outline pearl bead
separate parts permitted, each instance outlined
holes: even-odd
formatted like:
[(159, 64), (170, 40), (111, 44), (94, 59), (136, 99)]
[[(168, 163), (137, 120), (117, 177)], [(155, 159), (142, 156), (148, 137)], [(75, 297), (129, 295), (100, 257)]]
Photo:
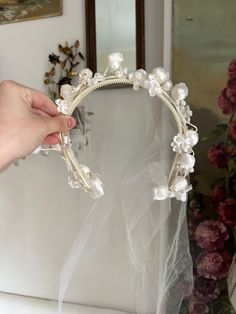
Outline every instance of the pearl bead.
[(186, 153), (181, 156), (179, 161), (181, 166), (185, 168), (188, 172), (189, 171), (194, 167), (195, 163), (195, 158), (191, 155)]
[(180, 191), (181, 191), (187, 188), (188, 184), (187, 180), (183, 177), (179, 176), (177, 176), (174, 180), (171, 187), (173, 191), (177, 192)]
[(67, 84), (63, 85), (62, 84), (60, 91), (61, 96), (65, 99), (69, 96), (69, 97), (71, 96), (73, 87), (71, 85)]
[(188, 130), (186, 133), (186, 137), (187, 137), (189, 138), (191, 142), (191, 146), (195, 146), (198, 142), (199, 141), (199, 137), (197, 132), (193, 130)]
[(184, 100), (187, 97), (188, 93), (188, 89), (186, 85), (187, 84), (181, 83), (177, 84), (173, 87), (173, 88), (171, 93), (173, 97), (176, 101)]
[(166, 185), (162, 185), (157, 187), (154, 189), (154, 200), (163, 200), (168, 198), (169, 196), (169, 191), (167, 186)]
[(154, 74), (158, 82), (162, 84), (166, 82), (167, 80), (168, 82), (169, 77), (169, 73), (164, 70), (163, 68), (159, 67), (157, 68), (155, 68), (152, 73)]

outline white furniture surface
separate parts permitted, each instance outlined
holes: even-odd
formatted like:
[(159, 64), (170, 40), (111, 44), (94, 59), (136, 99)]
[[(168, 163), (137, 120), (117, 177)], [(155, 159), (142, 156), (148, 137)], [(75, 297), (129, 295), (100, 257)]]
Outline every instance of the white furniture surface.
[[(57, 314), (57, 302), (53, 301), (46, 300), (28, 297), (13, 295), (2, 293), (0, 293), (0, 313), (3, 314)], [(128, 312), (123, 312), (114, 310), (98, 308), (73, 304), (64, 304), (63, 309), (61, 314), (128, 314)]]

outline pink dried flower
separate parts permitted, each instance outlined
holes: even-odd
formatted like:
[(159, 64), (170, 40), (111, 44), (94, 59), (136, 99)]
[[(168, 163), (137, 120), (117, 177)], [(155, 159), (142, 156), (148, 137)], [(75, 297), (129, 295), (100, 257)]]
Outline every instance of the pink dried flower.
[(185, 298), (190, 296), (192, 294), (193, 288), (192, 283), (185, 280), (181, 280), (183, 281), (179, 281), (175, 286), (176, 295), (180, 298), (182, 298), (184, 296)]
[(232, 145), (230, 146), (228, 146), (227, 151), (228, 155), (231, 157), (235, 156), (236, 154), (236, 147)]
[(209, 313), (209, 309), (205, 302), (197, 298), (196, 296), (192, 295), (188, 300), (188, 304), (189, 314), (205, 314)]
[(195, 224), (193, 220), (189, 219), (188, 222), (188, 234), (191, 239), (193, 239), (195, 235), (195, 231), (196, 227)]
[(220, 292), (219, 288), (218, 288), (215, 280), (208, 279), (200, 277), (199, 277), (195, 279), (194, 286), (194, 295), (199, 299), (203, 301), (208, 302), (211, 300), (215, 299), (219, 296)]
[(193, 214), (194, 218), (197, 220), (202, 220), (204, 216), (202, 211), (200, 210), (195, 210)]
[(236, 226), (236, 200), (234, 199), (226, 199), (225, 201), (220, 203), (217, 208), (218, 213), (221, 221), (230, 226)]
[(208, 251), (213, 251), (224, 248), (224, 243), (229, 237), (228, 231), (227, 230), (224, 224), (218, 221), (210, 220), (205, 220), (198, 225), (195, 232), (195, 239), (197, 242), (198, 246), (199, 246)]
[(212, 197), (213, 201), (217, 204), (219, 204), (219, 202), (223, 201), (227, 198), (227, 194), (225, 186), (221, 186), (219, 185), (214, 187), (212, 193)]
[(229, 78), (231, 78), (236, 77), (236, 59), (233, 59), (230, 63), (228, 67), (228, 74)]
[(225, 146), (223, 142), (220, 142), (220, 143), (213, 145), (209, 148), (208, 153), (208, 159), (210, 163), (219, 168), (222, 169), (227, 167), (228, 159), (227, 152), (226, 154)]
[(234, 77), (235, 78), (230, 78), (227, 85), (226, 92), (225, 91), (226, 96), (231, 103), (235, 105), (231, 108), (233, 108), (235, 109), (236, 101), (236, 78)]
[(218, 104), (224, 114), (232, 114), (236, 107), (236, 104), (231, 101), (227, 95), (227, 91), (229, 93), (226, 88), (224, 88), (221, 93), (218, 99)]
[(220, 253), (218, 252), (203, 252), (198, 256), (197, 261), (197, 271), (198, 275), (203, 277), (207, 279), (213, 279), (215, 280), (223, 278), (227, 276), (232, 259), (232, 258), (228, 252), (225, 251)]
[(231, 138), (235, 141), (236, 141), (236, 120), (232, 121), (229, 127), (229, 134)]

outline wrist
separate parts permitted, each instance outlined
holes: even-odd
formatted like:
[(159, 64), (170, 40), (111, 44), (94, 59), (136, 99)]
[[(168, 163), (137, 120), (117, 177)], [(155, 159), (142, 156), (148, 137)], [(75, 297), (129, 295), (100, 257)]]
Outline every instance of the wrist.
[(5, 171), (7, 169), (11, 162), (9, 160), (5, 155), (5, 153), (0, 149), (0, 173)]
[(0, 141), (0, 172), (2, 172), (16, 159), (11, 152), (10, 148), (7, 143)]

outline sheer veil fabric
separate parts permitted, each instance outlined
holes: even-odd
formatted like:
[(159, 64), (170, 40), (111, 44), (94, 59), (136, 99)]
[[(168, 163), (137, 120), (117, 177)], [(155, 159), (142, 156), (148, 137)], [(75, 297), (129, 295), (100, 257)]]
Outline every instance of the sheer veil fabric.
[(80, 199), (77, 210), (81, 212), (81, 219), (78, 225), (78, 234), (64, 264), (60, 277), (58, 300), (59, 305), (58, 313), (63, 313), (63, 301), (79, 300), (83, 304), (88, 303), (102, 307), (143, 314), (178, 314), (183, 299), (192, 285), (192, 264), (189, 252), (189, 246), (186, 223), (186, 203), (174, 200), (153, 201), (153, 189), (156, 185), (165, 184), (174, 156), (170, 146), (173, 137), (176, 133), (176, 127), (175, 122), (168, 109), (156, 98), (150, 98), (145, 90), (135, 92), (130, 88), (126, 88), (117, 96), (117, 90), (95, 91), (81, 102), (85, 109), (94, 113), (90, 120), (89, 144), (81, 150), (76, 151), (78, 144), (78, 134), (73, 130), (71, 136), (73, 146), (81, 161), (100, 174), (104, 183), (105, 195), (94, 201), (85, 192), (80, 192)]

